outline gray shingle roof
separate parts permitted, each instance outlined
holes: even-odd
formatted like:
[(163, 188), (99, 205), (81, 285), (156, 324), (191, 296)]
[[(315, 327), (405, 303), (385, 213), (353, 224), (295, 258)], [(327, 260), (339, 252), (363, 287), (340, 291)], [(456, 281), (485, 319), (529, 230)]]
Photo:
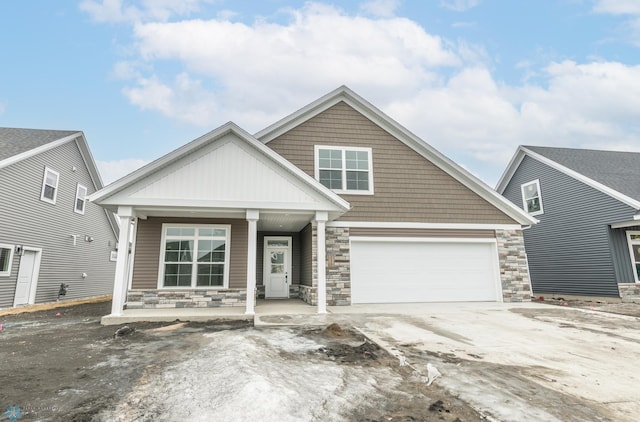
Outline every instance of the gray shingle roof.
[(73, 134), (79, 131), (47, 130), (34, 129), (12, 128), (8, 128), (0, 127), (0, 161), (13, 156), (30, 150)]
[(640, 153), (593, 150), (585, 149), (562, 148), (531, 146), (523, 146), (526, 148), (604, 185), (636, 200), (640, 200)]

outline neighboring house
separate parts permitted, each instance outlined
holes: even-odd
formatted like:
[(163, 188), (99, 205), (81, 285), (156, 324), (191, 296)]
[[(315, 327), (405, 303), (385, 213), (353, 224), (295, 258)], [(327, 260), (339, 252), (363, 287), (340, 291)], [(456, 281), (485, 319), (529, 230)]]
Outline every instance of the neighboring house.
[(640, 179), (640, 153), (529, 146), (520, 146), (514, 156), (497, 186), (497, 191), (539, 220), (539, 224), (525, 231), (525, 244), (529, 258), (530, 274), (535, 295), (566, 295), (640, 298)]
[(0, 128), (0, 241), (0, 308), (58, 300), (61, 283), (68, 284), (65, 299), (111, 294), (116, 262), (111, 262), (111, 251), (117, 248), (117, 224), (113, 214), (87, 201), (87, 196), (103, 186), (83, 133), (78, 131), (70, 131)]
[(348, 305), (354, 303), (458, 301), (529, 301), (530, 288), (521, 227), (535, 224), (535, 220), (346, 87), (341, 87), (253, 136), (230, 122), (136, 171), (91, 196), (91, 200), (117, 213), (120, 219), (120, 239), (127, 239), (134, 230), (131, 261), (119, 254), (115, 280), (113, 315), (120, 315), (126, 302), (126, 308), (244, 306), (249, 314), (254, 312), (254, 295), (260, 298), (299, 298), (325, 312), (327, 305)]

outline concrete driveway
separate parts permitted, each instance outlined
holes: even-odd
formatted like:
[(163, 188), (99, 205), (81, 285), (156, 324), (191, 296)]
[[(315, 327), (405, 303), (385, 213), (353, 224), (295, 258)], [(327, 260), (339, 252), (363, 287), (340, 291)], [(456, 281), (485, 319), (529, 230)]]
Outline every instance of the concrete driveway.
[(582, 421), (636, 421), (640, 412), (640, 318), (531, 303), (522, 304), (469, 303), (463, 304), (383, 305), (361, 305), (331, 308), (332, 318), (345, 319), (397, 355), (404, 356), (413, 367), (426, 375), (426, 363), (432, 363), (443, 375), (435, 381), (488, 416), (499, 420)]

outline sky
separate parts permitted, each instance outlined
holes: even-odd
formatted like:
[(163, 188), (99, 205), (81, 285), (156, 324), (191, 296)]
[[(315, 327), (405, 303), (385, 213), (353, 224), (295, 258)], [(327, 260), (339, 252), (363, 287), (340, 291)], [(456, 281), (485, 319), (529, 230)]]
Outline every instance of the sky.
[(640, 0), (363, 0), (359, 1), (237, 0), (5, 0), (0, 6), (0, 126), (83, 131), (106, 184), (231, 120), (253, 134), (342, 85), (347, 85), (396, 121), (493, 187), (519, 145), (532, 145), (640, 151)]

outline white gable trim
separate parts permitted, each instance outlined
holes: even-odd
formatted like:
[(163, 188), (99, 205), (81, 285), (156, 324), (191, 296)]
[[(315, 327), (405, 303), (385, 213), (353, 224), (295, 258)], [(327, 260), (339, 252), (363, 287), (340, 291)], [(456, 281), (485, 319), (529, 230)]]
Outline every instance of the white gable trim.
[(511, 161), (507, 169), (498, 183), (497, 188), (498, 192), (502, 193), (515, 173), (525, 156), (528, 156), (577, 180), (627, 205), (635, 209), (640, 209), (640, 201), (634, 199), (620, 192), (609, 187), (586, 176), (522, 146), (520, 146)]
[(272, 125), (256, 133), (255, 137), (266, 144), (286, 132), (342, 101), (352, 107), (374, 123), (427, 159), (501, 211), (522, 225), (536, 224), (537, 220), (533, 218), (499, 194), (479, 179), (449, 159), (363, 98), (358, 95), (346, 86), (342, 86)]
[(81, 132), (77, 132), (67, 136), (32, 149), (10, 157), (0, 161), (0, 168), (3, 168), (44, 152), (55, 148), (68, 142), (72, 141), (83, 134)]
[[(233, 123), (230, 122), (214, 130), (160, 158), (90, 196), (91, 201), (106, 205), (143, 205), (154, 206), (156, 202), (134, 198), (118, 198), (117, 194), (126, 190), (148, 176), (170, 166), (184, 157), (207, 145), (219, 140), (228, 134), (232, 134), (240, 140), (245, 142), (278, 166), (301, 181), (314, 192), (333, 204), (334, 208), (344, 212), (350, 208), (350, 204), (269, 148), (255, 139), (249, 134)], [(192, 201), (193, 203), (182, 201), (178, 205), (198, 207), (207, 206), (241, 207), (249, 205), (252, 209), (256, 207), (255, 203), (219, 201)], [(271, 204), (267, 202), (264, 207), (279, 207), (285, 204)], [(314, 208), (309, 204), (305, 204), (303, 209)], [(157, 205), (167, 205), (165, 203)]]

